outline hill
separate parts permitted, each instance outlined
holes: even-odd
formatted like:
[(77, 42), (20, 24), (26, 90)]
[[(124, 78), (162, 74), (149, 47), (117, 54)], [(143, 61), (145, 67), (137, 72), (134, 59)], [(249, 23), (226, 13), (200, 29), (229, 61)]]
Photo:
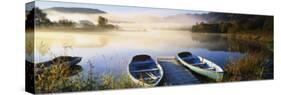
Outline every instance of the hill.
[(74, 13), (89, 14), (96, 14), (105, 13), (107, 12), (98, 9), (84, 8), (69, 7), (54, 7), (52, 8), (44, 9), (44, 11), (53, 11), (65, 13)]

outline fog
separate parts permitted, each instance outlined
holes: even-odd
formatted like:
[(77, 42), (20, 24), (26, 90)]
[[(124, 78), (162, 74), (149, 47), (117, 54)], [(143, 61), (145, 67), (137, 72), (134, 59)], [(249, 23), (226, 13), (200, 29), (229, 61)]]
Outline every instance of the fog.
[(118, 25), (120, 28), (125, 29), (131, 30), (156, 29), (174, 29), (185, 28), (189, 28), (197, 22), (199, 22), (203, 21), (203, 20), (197, 17), (192, 16), (183, 14), (172, 14), (168, 16), (158, 15), (160, 14), (146, 13), (137, 13), (119, 14), (115, 13), (95, 14), (89, 14), (69, 13), (65, 13), (52, 10), (45, 10), (44, 12), (48, 14), (47, 17), (52, 21), (57, 21), (62, 19), (66, 19), (78, 22), (81, 20), (87, 20), (92, 22), (97, 25), (98, 17), (98, 16), (102, 16), (108, 19), (110, 24)]

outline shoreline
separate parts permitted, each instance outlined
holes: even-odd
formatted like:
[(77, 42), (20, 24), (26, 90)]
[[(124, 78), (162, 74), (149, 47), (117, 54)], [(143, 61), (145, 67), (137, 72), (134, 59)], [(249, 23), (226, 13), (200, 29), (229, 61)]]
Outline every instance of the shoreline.
[(249, 32), (251, 33), (244, 31), (246, 32), (232, 33), (217, 33), (201, 32), (190, 32), (195, 34), (199, 33), (197, 34), (205, 34), (203, 35), (207, 34), (218, 35), (224, 38), (229, 39), (244, 41), (253, 42), (253, 43), (257, 43), (268, 48), (269, 50), (273, 51), (273, 32), (265, 32), (261, 31), (255, 32)]

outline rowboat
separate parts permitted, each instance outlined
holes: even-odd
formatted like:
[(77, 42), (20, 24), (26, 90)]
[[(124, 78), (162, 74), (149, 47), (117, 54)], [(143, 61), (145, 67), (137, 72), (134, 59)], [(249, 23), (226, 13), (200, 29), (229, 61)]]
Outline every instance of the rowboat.
[(200, 56), (193, 55), (189, 52), (180, 52), (182, 53), (178, 53), (176, 57), (179, 62), (190, 69), (190, 70), (194, 71), (194, 72), (207, 77), (216, 81), (221, 81), (223, 77), (223, 73), (224, 73), (223, 69), (214, 63)]
[(73, 66), (79, 63), (82, 59), (81, 57), (64, 56), (61, 56), (57, 57), (51, 60), (45, 62), (35, 63), (36, 65), (36, 67), (41, 68), (49, 67), (49, 66), (53, 65), (64, 64), (69, 66)]
[(155, 86), (159, 84), (163, 76), (163, 72), (164, 73), (162, 68), (158, 63), (158, 62), (153, 60), (149, 55), (141, 54), (143, 55), (137, 55), (133, 57), (128, 66), (128, 70), (130, 78), (137, 84), (143, 85), (143, 86), (147, 87), (151, 87)]

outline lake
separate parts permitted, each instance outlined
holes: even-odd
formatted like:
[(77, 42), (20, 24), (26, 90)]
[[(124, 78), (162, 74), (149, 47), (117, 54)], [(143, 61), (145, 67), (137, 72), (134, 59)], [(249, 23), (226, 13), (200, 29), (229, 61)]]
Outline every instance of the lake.
[[(204, 57), (216, 63), (223, 68), (227, 61), (231, 59), (238, 59), (244, 56), (244, 55), (247, 50), (251, 50), (260, 49), (260, 47), (256, 45), (246, 43), (243, 41), (230, 40), (225, 38), (219, 34), (196, 33), (192, 33), (188, 31), (171, 30), (167, 30), (153, 29), (154, 30), (134, 31), (117, 31), (119, 30), (112, 31), (90, 32), (92, 31), (85, 32), (53, 31), (52, 32), (46, 31), (35, 31), (35, 56), (34, 63), (43, 62), (51, 59), (56, 56), (65, 55), (75, 56), (79, 56), (83, 58), (81, 62), (77, 64), (83, 67), (82, 73), (85, 74), (89, 72), (90, 68), (89, 63), (93, 64), (94, 67), (92, 71), (94, 75), (98, 77), (103, 74), (107, 74), (109, 73), (117, 77), (122, 74), (127, 73), (127, 66), (129, 62), (134, 55), (141, 54), (147, 54), (151, 55), (155, 60), (157, 56), (174, 56), (178, 53), (183, 51), (187, 51), (191, 52), (196, 55)], [(234, 49), (238, 47), (240, 49)], [(26, 56), (31, 58), (32, 56)]]

